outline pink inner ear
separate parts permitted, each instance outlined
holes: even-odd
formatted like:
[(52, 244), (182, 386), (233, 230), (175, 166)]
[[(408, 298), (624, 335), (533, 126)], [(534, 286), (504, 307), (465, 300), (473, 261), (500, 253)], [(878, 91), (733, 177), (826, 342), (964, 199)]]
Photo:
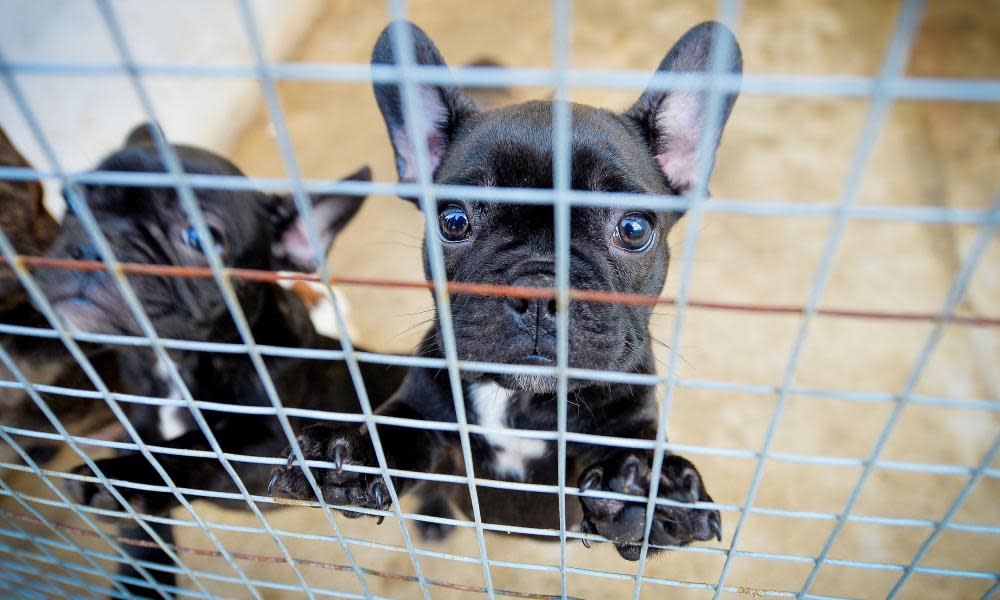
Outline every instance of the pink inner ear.
[(703, 129), (703, 120), (701, 112), (701, 99), (696, 92), (673, 92), (664, 99), (656, 113), (656, 126), (660, 137), (659, 148), (656, 158), (663, 172), (680, 193), (688, 191), (694, 182), (698, 159), (698, 148)]
[(306, 234), (296, 218), (296, 222), (285, 231), (282, 236), (281, 242), (289, 258), (294, 262), (304, 268), (311, 268), (315, 260), (315, 256), (311, 248)]
[[(426, 145), (429, 167), (432, 175), (443, 158), (445, 147), (445, 139), (440, 127), (447, 121), (447, 112), (444, 106), (439, 93), (435, 88), (420, 86), (419, 91), (419, 111), (417, 116), (420, 120), (422, 129), (426, 135)], [(405, 126), (393, 131), (391, 136), (394, 145), (399, 155), (400, 163), (399, 168), (401, 181), (409, 184), (417, 181), (417, 166), (414, 146), (410, 143), (408, 134)]]

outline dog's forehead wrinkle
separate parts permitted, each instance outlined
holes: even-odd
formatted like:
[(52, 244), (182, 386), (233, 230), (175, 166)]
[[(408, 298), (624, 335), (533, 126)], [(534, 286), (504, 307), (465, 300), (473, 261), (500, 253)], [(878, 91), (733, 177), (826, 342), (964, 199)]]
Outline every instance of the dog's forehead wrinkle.
[[(623, 157), (605, 153), (596, 153), (593, 148), (575, 146), (572, 153), (570, 187), (574, 190), (594, 192), (663, 194), (669, 192), (654, 161), (648, 156)], [(522, 152), (493, 150), (488, 166), (478, 166), (445, 183), (489, 187), (544, 190), (552, 189), (554, 183), (551, 169), (552, 155), (530, 157)], [(609, 204), (624, 207), (625, 201), (609, 198)], [(505, 202), (490, 203), (510, 206), (515, 204)]]
[[(536, 243), (554, 247), (554, 213), (551, 205), (524, 205), (505, 203), (484, 202), (476, 204), (473, 211), (474, 217), (479, 216), (483, 226), (490, 227), (492, 233), (505, 236), (505, 242), (509, 240), (519, 244)], [(570, 235), (577, 238), (602, 237), (610, 219), (623, 209), (604, 207), (572, 207), (570, 215)]]

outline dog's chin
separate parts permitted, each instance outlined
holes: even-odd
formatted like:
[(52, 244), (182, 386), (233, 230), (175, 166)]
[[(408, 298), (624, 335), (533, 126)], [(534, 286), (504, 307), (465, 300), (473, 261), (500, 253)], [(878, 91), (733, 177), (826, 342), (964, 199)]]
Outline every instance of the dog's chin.
[[(557, 374), (549, 375), (522, 373), (470, 373), (474, 378), (481, 378), (492, 382), (507, 390), (542, 395), (557, 393), (559, 381)], [(522, 355), (518, 353), (513, 357), (509, 357), (500, 362), (509, 365), (539, 367), (555, 367), (557, 362), (554, 356), (549, 353), (542, 355), (536, 354)], [(567, 391), (576, 391), (593, 385), (593, 381), (569, 378), (567, 384)], [(612, 365), (596, 364), (587, 363), (583, 365), (575, 364), (571, 355), (570, 362), (570, 367), (600, 370), (613, 369)]]
[[(558, 378), (553, 376), (518, 374), (491, 374), (488, 378), (503, 388), (513, 391), (542, 395), (556, 394), (558, 390)], [(568, 379), (567, 384), (567, 391), (573, 391), (587, 387), (590, 383), (585, 381)]]
[(534, 394), (553, 394), (557, 392), (558, 386), (558, 381), (557, 377), (552, 376), (517, 374), (496, 374), (491, 376), (491, 379), (501, 387), (513, 391), (524, 392)]

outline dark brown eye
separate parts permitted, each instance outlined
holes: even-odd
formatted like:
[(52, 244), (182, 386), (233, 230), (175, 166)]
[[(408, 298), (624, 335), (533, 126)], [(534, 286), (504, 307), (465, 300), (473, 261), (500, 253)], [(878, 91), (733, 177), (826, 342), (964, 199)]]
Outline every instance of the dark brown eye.
[(455, 205), (447, 205), (439, 214), (439, 223), (441, 235), (444, 240), (450, 242), (457, 242), (468, 238), (471, 233), (471, 224), (467, 213), (462, 207)]
[(614, 241), (619, 247), (632, 252), (640, 252), (646, 250), (651, 244), (653, 237), (653, 226), (650, 220), (646, 215), (639, 213), (629, 213), (620, 220), (615, 230)]

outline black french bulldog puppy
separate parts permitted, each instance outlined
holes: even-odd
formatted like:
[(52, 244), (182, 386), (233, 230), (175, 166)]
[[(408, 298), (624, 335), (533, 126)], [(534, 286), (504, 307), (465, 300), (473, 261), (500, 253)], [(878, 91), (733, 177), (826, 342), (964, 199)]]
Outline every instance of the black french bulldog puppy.
[[(20, 255), (41, 256), (55, 240), (60, 226), (44, 207), (42, 184), (37, 181), (0, 181), (0, 228)], [(94, 387), (59, 339), (0, 334), (0, 343), (25, 377), (32, 383), (90, 390)], [(40, 394), (47, 404), (72, 435), (90, 435), (114, 419), (102, 401), (45, 393)], [(47, 320), (32, 304), (13, 271), (6, 265), (0, 265), (0, 323), (18, 326), (48, 328)], [(20, 389), (4, 387), (0, 389), (0, 424), (11, 427), (54, 433), (55, 429), (27, 393)], [(98, 372), (112, 385), (116, 385), (118, 368), (112, 352), (99, 346), (83, 344), (83, 349)], [(39, 438), (21, 437), (18, 442), (36, 462), (45, 462), (55, 454), (61, 443)], [(30, 165), (0, 127), (0, 166), (30, 167)], [(13, 381), (15, 375), (0, 363), (0, 380)], [(14, 450), (2, 449), (0, 453), (0, 460), (14, 459)]]
[[(316, 261), (290, 195), (199, 188), (195, 193), (213, 239), (200, 239), (181, 207), (174, 189), (88, 184), (81, 191), (119, 261), (182, 266), (207, 266), (203, 248), (213, 243), (226, 266), (268, 270), (312, 270)], [(164, 338), (212, 342), (241, 342), (238, 332), (215, 281), (208, 279), (140, 275), (128, 278), (158, 334)], [(106, 273), (48, 269), (38, 271), (38, 281), (67, 327), (91, 332), (142, 335), (115, 284)], [(233, 280), (233, 286), (258, 344), (299, 348), (340, 349), (339, 341), (316, 334), (300, 296), (275, 284)], [(238, 406), (271, 406), (260, 379), (247, 354), (169, 351), (172, 359), (194, 399)], [(265, 363), (285, 407), (361, 413), (346, 365), (341, 361), (268, 358)], [(223, 452), (277, 458), (289, 447), (276, 416), (204, 409), (204, 416)], [(145, 442), (173, 448), (211, 450), (208, 442), (184, 406), (133, 406), (129, 416)], [(182, 396), (150, 349), (122, 348), (119, 357), (128, 393), (178, 400)], [(156, 457), (177, 486), (238, 493), (238, 489), (219, 461), (161, 454)], [(101, 171), (164, 172), (164, 167), (146, 124), (131, 133), (123, 146), (96, 167)], [(322, 195), (313, 197), (313, 216), (325, 250), (362, 205), (362, 197)], [(100, 257), (76, 215), (67, 214), (50, 256), (100, 261)], [(163, 480), (138, 451), (97, 462), (108, 478), (163, 486)], [(242, 176), (240, 169), (224, 158), (195, 147), (175, 145), (185, 173)], [(405, 369), (364, 364), (361, 371), (372, 402), (377, 405), (397, 389)], [(118, 486), (118, 490), (139, 513), (163, 513), (178, 504), (174, 495)], [(73, 499), (82, 504), (117, 510), (118, 503), (101, 484), (69, 479), (66, 486)], [(271, 467), (234, 460), (230, 462), (251, 494), (264, 494)], [(138, 549), (144, 559), (163, 563), (169, 560), (162, 552)], [(355, 180), (371, 180), (367, 166), (348, 177)], [(138, 527), (123, 534), (129, 537), (146, 537)], [(317, 421), (292, 419), (297, 428)], [(172, 537), (167, 527), (158, 532), (168, 540)], [(84, 465), (75, 472), (92, 475)], [(160, 572), (169, 583), (173, 574)], [(231, 506), (246, 507), (241, 500)]]
[[(411, 140), (397, 84), (376, 84), (375, 95), (389, 131), (401, 182), (417, 181), (415, 144), (424, 144), (435, 183), (501, 187), (551, 188), (553, 184), (552, 102), (529, 102), (483, 112), (455, 85), (417, 85), (427, 139)], [(573, 103), (571, 134), (572, 189), (580, 190), (682, 195), (695, 185), (698, 142), (707, 125), (707, 93), (649, 90), (624, 114)], [(453, 199), (439, 199), (439, 226), (448, 280), (552, 288), (555, 269), (553, 208)], [(570, 286), (580, 289), (658, 295), (663, 287), (669, 260), (667, 233), (682, 215), (668, 210), (652, 213), (621, 206), (571, 209)], [(460, 360), (554, 366), (556, 358), (556, 313), (553, 299), (531, 300), (452, 294), (451, 303)], [(567, 449), (567, 475), (582, 488), (646, 496), (652, 478), (659, 478), (659, 496), (682, 502), (711, 501), (697, 468), (685, 458), (667, 453), (660, 473), (652, 473), (652, 451), (573, 443)], [(572, 367), (652, 374), (656, 369), (648, 332), (651, 307), (571, 301), (569, 311), (569, 363)], [(463, 373), (463, 390), (469, 421), (486, 426), (555, 431), (557, 414), (555, 377)], [(571, 380), (568, 431), (640, 439), (655, 438), (658, 410), (654, 387)], [(556, 443), (490, 434), (471, 436), (476, 477), (547, 484), (557, 483)], [(389, 467), (421, 472), (457, 470), (458, 435), (437, 430), (378, 425)], [(623, 558), (637, 560), (644, 531), (645, 503), (581, 497), (581, 502), (567, 502), (568, 519), (611, 540)], [(446, 371), (412, 368), (401, 388), (379, 413), (413, 419), (453, 422), (457, 419)], [(558, 529), (558, 499), (552, 494), (535, 494), (478, 486), (482, 516), (487, 522)], [(730, 50), (725, 72), (742, 73), (742, 56), (730, 31), (719, 23), (704, 23), (688, 31), (664, 57), (659, 72), (708, 72), (714, 37), (722, 35)], [(657, 506), (650, 541), (657, 545), (681, 545), (722, 535), (718, 511)], [(302, 432), (302, 446), (317, 450), (312, 458), (373, 466), (372, 444), (365, 430), (319, 425)], [(386, 507), (375, 499), (387, 498), (381, 477), (329, 469), (321, 474), (324, 492), (331, 501), (352, 500), (355, 505)], [(373, 51), (374, 64), (395, 64), (390, 27), (409, 27), (418, 64), (445, 65), (429, 36), (412, 24), (397, 23), (384, 30)], [(299, 468), (278, 468), (277, 492), (291, 497), (307, 497)], [(441, 357), (440, 331), (434, 327), (424, 339), (421, 354)], [(393, 478), (401, 494), (415, 486), (413, 479)], [(470, 513), (464, 486), (458, 486), (455, 500)], [(724, 98), (722, 124), (729, 116), (736, 94)], [(441, 516), (448, 506), (438, 503), (421, 509)]]

